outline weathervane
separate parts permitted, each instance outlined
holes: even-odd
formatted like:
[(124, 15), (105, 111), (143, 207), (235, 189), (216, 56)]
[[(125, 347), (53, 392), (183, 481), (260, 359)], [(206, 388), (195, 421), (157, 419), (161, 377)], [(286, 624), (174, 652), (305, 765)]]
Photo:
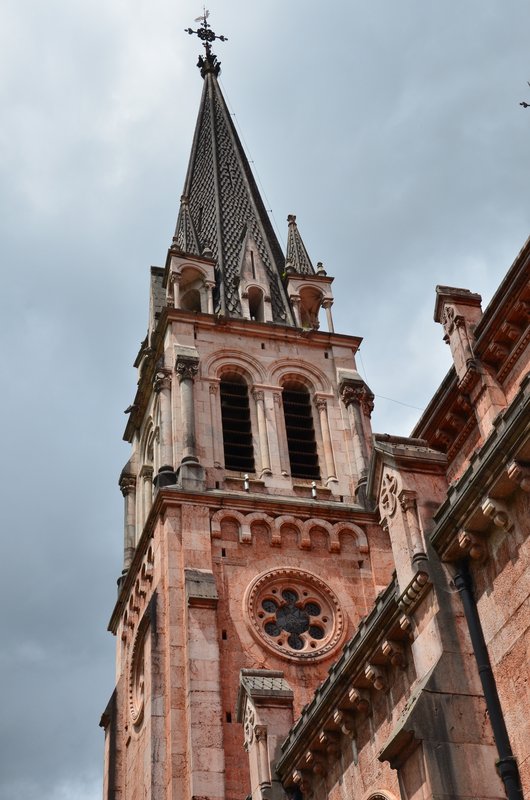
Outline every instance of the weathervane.
[(203, 14), (194, 20), (196, 23), (203, 23), (195, 30), (188, 28), (184, 31), (191, 35), (195, 34), (202, 40), (206, 53), (206, 58), (199, 57), (198, 65), (201, 69), (201, 73), (204, 77), (205, 73), (212, 70), (218, 75), (220, 68), (220, 62), (217, 62), (216, 56), (212, 52), (211, 47), (211, 43), (218, 39), (223, 42), (227, 41), (227, 37), (215, 34), (208, 22), (210, 12), (203, 6)]

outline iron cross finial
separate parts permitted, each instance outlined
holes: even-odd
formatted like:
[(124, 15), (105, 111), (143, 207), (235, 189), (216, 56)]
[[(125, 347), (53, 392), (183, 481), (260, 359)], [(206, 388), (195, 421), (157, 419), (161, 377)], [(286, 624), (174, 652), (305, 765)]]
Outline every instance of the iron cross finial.
[(203, 6), (203, 14), (194, 20), (203, 24), (195, 31), (191, 28), (185, 29), (185, 32), (189, 33), (190, 35), (195, 34), (202, 40), (206, 53), (207, 58), (212, 56), (211, 47), (211, 43), (216, 40), (227, 41), (227, 37), (215, 34), (208, 22), (208, 19), (210, 12)]

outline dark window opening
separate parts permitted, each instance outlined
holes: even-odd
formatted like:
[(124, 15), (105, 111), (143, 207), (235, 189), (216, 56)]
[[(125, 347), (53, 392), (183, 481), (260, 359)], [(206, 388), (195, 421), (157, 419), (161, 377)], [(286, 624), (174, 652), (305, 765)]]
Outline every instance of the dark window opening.
[(227, 632), (226, 630), (222, 630), (222, 640), (227, 640)]
[(247, 386), (243, 379), (236, 375), (220, 380), (220, 392), (223, 432), (225, 469), (248, 473), (254, 472), (254, 459), (248, 391)]
[(231, 712), (226, 712), (226, 721), (227, 723), (231, 723), (232, 721), (232, 717)]
[(262, 291), (256, 287), (251, 287), (248, 293), (249, 313), (252, 320), (259, 322), (264, 322), (264, 300)]
[(320, 478), (320, 474), (314, 429), (310, 395), (308, 389), (301, 384), (290, 384), (285, 387), (282, 395), (291, 471), (293, 477), (316, 480)]

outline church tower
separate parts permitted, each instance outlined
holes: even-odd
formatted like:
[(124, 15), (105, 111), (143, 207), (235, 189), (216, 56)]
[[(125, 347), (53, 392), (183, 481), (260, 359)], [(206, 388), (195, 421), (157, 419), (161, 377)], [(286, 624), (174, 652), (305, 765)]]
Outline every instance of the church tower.
[[(331, 310), (333, 278), (306, 251), (294, 214), (288, 217), (287, 249), (282, 253), (218, 83), (220, 65), (211, 48), (216, 37), (205, 15), (197, 32), (206, 50), (199, 60), (203, 91), (177, 223), (164, 268), (151, 267), (149, 329), (136, 360), (138, 386), (124, 435), (133, 450), (119, 480), (125, 500), (124, 561), (117, 602), (109, 626), (117, 641), (116, 688), (102, 719), (105, 735), (105, 798), (132, 800), (151, 798), (230, 800), (282, 796), (274, 771), (279, 745), (380, 593), (390, 582), (393, 562), (388, 538), (366, 500), (367, 469), (372, 439), (370, 421), (373, 395), (356, 370), (355, 357), (361, 338), (334, 333)], [(348, 728), (348, 712), (340, 711), (337, 725)], [(331, 753), (335, 745), (331, 732), (322, 746)], [(353, 691), (352, 704), (363, 703), (362, 691)]]

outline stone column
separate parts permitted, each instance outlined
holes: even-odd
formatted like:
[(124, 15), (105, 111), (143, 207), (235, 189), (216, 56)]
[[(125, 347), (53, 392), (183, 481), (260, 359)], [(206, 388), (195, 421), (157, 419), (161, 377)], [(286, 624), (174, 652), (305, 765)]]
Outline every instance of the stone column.
[(318, 410), (322, 435), (324, 453), (326, 468), (326, 484), (330, 481), (337, 481), (333, 453), (327, 408), (327, 399), (317, 396), (315, 399), (315, 404)]
[(165, 370), (161, 370), (156, 373), (153, 385), (154, 390), (159, 396), (160, 411), (159, 420), (159, 434), (160, 438), (159, 447), (159, 461), (160, 465), (156, 479), (156, 484), (157, 488), (169, 485), (175, 484), (176, 480), (176, 476), (173, 465), (172, 421), (171, 406), (171, 375)]
[(134, 556), (135, 548), (136, 516), (136, 479), (134, 475), (128, 474), (123, 474), (120, 478), (119, 485), (124, 498), (124, 550), (123, 573), (127, 572)]
[(219, 419), (219, 411), (218, 399), (219, 387), (218, 383), (210, 383), (209, 389), (210, 405), (210, 420), (212, 436), (212, 449), (214, 466), (218, 468), (222, 467), (224, 455), (222, 447), (222, 420)]
[(356, 384), (352, 382), (350, 383), (343, 383), (340, 388), (340, 396), (347, 409), (351, 432), (354, 458), (357, 474), (357, 481), (366, 476), (367, 472), (367, 456), (363, 425), (361, 414), (361, 404), (364, 388), (364, 384), (360, 383)]
[(214, 315), (214, 310), (213, 291), (215, 287), (215, 283), (211, 281), (205, 281), (204, 284), (206, 288), (207, 292), (207, 313)]
[(276, 431), (281, 473), (284, 477), (290, 475), (290, 462), (286, 432), (285, 427), (285, 420), (283, 411), (281, 391), (275, 391), (273, 396), (275, 409)]
[(198, 458), (196, 452), (196, 443), (195, 420), (194, 397), (193, 384), (199, 368), (199, 359), (190, 357), (178, 355), (175, 368), (180, 384), (181, 406), (182, 441), (182, 451), (183, 455), (181, 463), (191, 462), (198, 463)]
[(271, 774), (267, 738), (267, 725), (256, 725), (254, 728), (254, 735), (256, 739), (257, 755), (258, 780), (262, 797), (270, 796), (271, 786)]
[(264, 394), (264, 390), (254, 389), (253, 394), (256, 403), (258, 427), (258, 433), (260, 446), (261, 468), (261, 475), (267, 474), (271, 474), (269, 446), (268, 442), (267, 425)]
[(142, 506), (143, 514), (142, 527), (144, 526), (151, 508), (153, 495), (153, 468), (149, 466), (144, 466), (141, 471), (142, 485)]
[(331, 306), (333, 305), (333, 300), (329, 299), (325, 299), (322, 303), (322, 307), (325, 309), (326, 313), (327, 323), (329, 332), (332, 333), (334, 332), (334, 327), (331, 310)]
[(173, 296), (174, 308), (176, 309), (180, 307), (180, 287), (179, 280), (180, 282), (180, 277), (179, 273), (172, 272), (170, 277), (170, 281), (173, 287)]
[(296, 327), (302, 327), (300, 305), (301, 307), (301, 301), (299, 296), (294, 296), (290, 298), (293, 306), (294, 315)]
[(425, 549), (420, 528), (417, 508), (416, 495), (415, 491), (403, 489), (398, 496), (399, 501), (405, 518), (406, 526), (409, 532), (412, 552), (412, 563), (415, 564), (419, 561), (426, 560)]

